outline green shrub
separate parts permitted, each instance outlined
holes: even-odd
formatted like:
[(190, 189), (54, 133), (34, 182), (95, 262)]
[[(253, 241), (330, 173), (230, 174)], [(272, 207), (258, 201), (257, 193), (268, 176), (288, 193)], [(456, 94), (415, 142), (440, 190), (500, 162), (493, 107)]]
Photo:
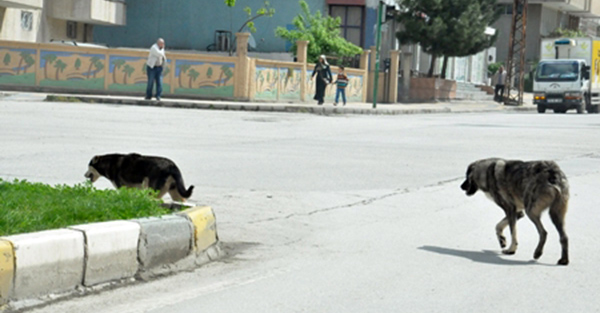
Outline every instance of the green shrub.
[(95, 222), (163, 215), (171, 212), (162, 207), (157, 199), (155, 191), (124, 188), (116, 190), (98, 190), (89, 183), (70, 186), (64, 185), (50, 186), (45, 184), (28, 182), (24, 180), (9, 182), (0, 179), (0, 235), (7, 235), (66, 227), (72, 225)]

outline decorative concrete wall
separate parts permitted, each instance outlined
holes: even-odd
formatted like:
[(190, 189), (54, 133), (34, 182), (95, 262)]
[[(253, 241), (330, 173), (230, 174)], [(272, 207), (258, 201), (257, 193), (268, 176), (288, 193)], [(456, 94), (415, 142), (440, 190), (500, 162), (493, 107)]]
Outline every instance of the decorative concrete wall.
[[(6, 41), (0, 41), (0, 88), (99, 94), (119, 94), (143, 96), (147, 85), (146, 63), (148, 50), (87, 48), (57, 44), (42, 44)], [(285, 62), (248, 58), (247, 50), (242, 48), (247, 46), (248, 34), (237, 34), (238, 55), (233, 57), (216, 56), (197, 53), (172, 53), (167, 50), (166, 55), (168, 60), (163, 70), (163, 95), (196, 98), (298, 102), (312, 102), (315, 88), (311, 75), (314, 64), (304, 64), (305, 57), (299, 58), (299, 62)], [(348, 101), (357, 102), (364, 102), (366, 98), (367, 78), (367, 71), (364, 67), (360, 69), (346, 69), (350, 81), (346, 91)], [(336, 85), (329, 85), (326, 92), (326, 101), (334, 101)], [(304, 42), (299, 48), (299, 55), (305, 55), (308, 43)], [(337, 77), (338, 67), (332, 67), (333, 79)]]

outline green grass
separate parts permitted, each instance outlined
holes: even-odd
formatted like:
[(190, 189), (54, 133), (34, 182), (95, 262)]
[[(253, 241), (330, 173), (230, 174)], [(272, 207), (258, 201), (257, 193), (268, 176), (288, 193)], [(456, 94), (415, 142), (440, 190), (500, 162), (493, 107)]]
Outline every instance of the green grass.
[(43, 184), (17, 180), (10, 182), (0, 180), (0, 236), (60, 228), (78, 224), (164, 215), (172, 212), (160, 206), (160, 202), (156, 200), (154, 191), (123, 188), (116, 190), (97, 190), (89, 183), (72, 186), (63, 185), (51, 186)]

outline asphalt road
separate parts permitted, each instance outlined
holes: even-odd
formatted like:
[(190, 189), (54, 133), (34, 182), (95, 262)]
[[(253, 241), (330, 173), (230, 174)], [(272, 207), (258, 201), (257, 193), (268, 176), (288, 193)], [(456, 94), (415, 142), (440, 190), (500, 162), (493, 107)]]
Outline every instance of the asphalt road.
[[(127, 152), (168, 156), (178, 164), (187, 183), (196, 185), (191, 201), (213, 206), (217, 215), (219, 236), (230, 256), (192, 271), (59, 302), (38, 308), (32, 312), (421, 312), (596, 312), (600, 306), (597, 294), (600, 289), (597, 208), (600, 202), (595, 196), (600, 176), (599, 116), (595, 115), (515, 113), (446, 114), (390, 116), (321, 116), (302, 114), (198, 111), (194, 110), (21, 101), (0, 100), (0, 178), (19, 178), (55, 184), (82, 182), (88, 161), (96, 154)], [(519, 222), (519, 247), (515, 256), (501, 256), (493, 230), (503, 212), (481, 194), (468, 198), (458, 189), (467, 166), (472, 160), (493, 156), (524, 159), (555, 159), (570, 178), (571, 199), (566, 228), (570, 238), (571, 264), (567, 267), (556, 267), (560, 252), (558, 237), (546, 213), (543, 220), (549, 234), (544, 255), (537, 262), (531, 258), (538, 238), (534, 225), (525, 218)], [(98, 181), (99, 188), (112, 188), (107, 180)]]

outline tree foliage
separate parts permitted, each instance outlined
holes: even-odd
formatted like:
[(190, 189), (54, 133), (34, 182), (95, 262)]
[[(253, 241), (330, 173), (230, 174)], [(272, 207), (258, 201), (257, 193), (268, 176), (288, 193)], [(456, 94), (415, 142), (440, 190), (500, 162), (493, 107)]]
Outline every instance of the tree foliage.
[(547, 36), (547, 38), (570, 38), (585, 37), (588, 35), (579, 29), (574, 30), (572, 29), (567, 29), (559, 27), (556, 29)]
[[(237, 32), (242, 32), (246, 26), (252, 33), (257, 31), (256, 26), (255, 28), (254, 20), (258, 18), (263, 16), (272, 17), (275, 13), (275, 9), (271, 7), (269, 1), (264, 1), (263, 7), (257, 9), (254, 14), (251, 8), (247, 5), (243, 10), (247, 15), (247, 19), (242, 25)], [(236, 4), (236, 0), (225, 0), (224, 2), (228, 7), (233, 8)]]
[(340, 29), (341, 21), (339, 17), (335, 19), (329, 16), (323, 16), (319, 10), (313, 15), (306, 1), (300, 0), (301, 13), (294, 17), (292, 24), (296, 27), (292, 31), (282, 27), (278, 27), (275, 32), (277, 36), (292, 42), (292, 52), (296, 55), (297, 51), (296, 40), (309, 40), (307, 55), (308, 62), (316, 62), (320, 54), (342, 56), (352, 56), (362, 53), (361, 48), (345, 40), (340, 34)]
[(458, 57), (472, 55), (490, 47), (496, 41), (496, 35), (492, 36), (484, 34), (486, 27), (494, 23), (500, 15), (496, 5), (497, 0), (405, 0), (401, 2), (402, 8), (397, 20), (404, 25), (404, 30), (397, 32), (397, 37), (402, 44), (410, 44), (417, 43), (422, 47), (423, 51), (433, 56), (429, 76), (432, 77), (436, 58), (444, 55), (444, 64), (442, 72), (444, 76), (448, 57), (454, 56)]

